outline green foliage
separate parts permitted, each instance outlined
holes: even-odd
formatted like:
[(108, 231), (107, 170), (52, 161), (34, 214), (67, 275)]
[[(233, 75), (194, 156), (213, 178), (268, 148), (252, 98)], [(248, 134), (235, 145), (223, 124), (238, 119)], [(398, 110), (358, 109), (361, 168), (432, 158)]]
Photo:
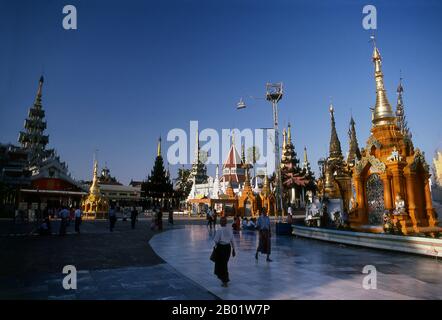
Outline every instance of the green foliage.
[(173, 196), (174, 193), (173, 186), (165, 170), (162, 156), (157, 156), (155, 162), (154, 166), (148, 178), (142, 185), (142, 190), (147, 197), (154, 197), (158, 198), (169, 197)]
[(182, 197), (187, 197), (189, 194), (191, 190), (193, 181), (190, 178), (191, 170), (182, 168), (181, 168), (179, 169), (178, 170), (178, 176), (176, 184), (177, 190), (178, 191), (184, 196)]

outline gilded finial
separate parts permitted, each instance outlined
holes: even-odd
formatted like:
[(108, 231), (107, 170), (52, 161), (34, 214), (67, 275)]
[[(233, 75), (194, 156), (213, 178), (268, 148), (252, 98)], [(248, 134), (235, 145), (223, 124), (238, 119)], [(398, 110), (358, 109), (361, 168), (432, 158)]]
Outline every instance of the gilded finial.
[(376, 45), (374, 34), (371, 38), (373, 42), (374, 49), (372, 59), (374, 63), (375, 69), (376, 95), (376, 102), (375, 107), (373, 113), (372, 122), (374, 126), (390, 124), (394, 124), (395, 118), (393, 113), (392, 108), (387, 98), (386, 91), (384, 85), (383, 75), (382, 70), (382, 59), (379, 51)]
[(157, 156), (161, 156), (161, 136), (160, 136), (158, 141), (157, 152)]
[(291, 141), (291, 125), (289, 121), (288, 125), (287, 134), (287, 141), (290, 145)]

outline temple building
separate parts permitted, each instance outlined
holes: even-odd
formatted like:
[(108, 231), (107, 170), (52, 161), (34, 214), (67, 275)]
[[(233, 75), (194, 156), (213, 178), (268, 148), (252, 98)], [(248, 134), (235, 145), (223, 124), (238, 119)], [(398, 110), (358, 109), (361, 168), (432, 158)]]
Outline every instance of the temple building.
[(401, 83), (398, 90), (398, 103), (395, 115), (387, 98), (382, 71), (382, 59), (378, 48), (374, 43), (373, 59), (375, 75), (376, 91), (376, 101), (375, 106), (372, 110), (372, 123), (371, 134), (367, 141), (365, 148), (361, 150), (361, 158), (352, 169), (353, 186), (356, 198), (350, 213), (350, 224), (352, 228), (363, 231), (382, 232), (383, 217), (384, 213), (392, 213), (393, 224), (404, 234), (434, 234), (440, 230), (432, 204), (429, 180), (430, 174), (423, 152), (413, 146), (410, 133), (405, 120), (402, 97), (403, 89)]
[(161, 148), (161, 138), (159, 138), (157, 148), (157, 154), (153, 168), (150, 175), (148, 175), (147, 180), (142, 183), (141, 189), (147, 201), (147, 207), (152, 207), (171, 208), (178, 207), (179, 203), (179, 196), (173, 188), (173, 184), (170, 180), (170, 175), (166, 169), (165, 171)]
[(83, 199), (82, 204), (82, 210), (84, 215), (84, 219), (102, 219), (108, 217), (109, 207), (109, 202), (108, 198), (103, 195), (100, 189), (98, 175), (98, 164), (96, 160), (94, 161), (93, 178), (92, 183), (89, 190), (89, 194)]
[[(219, 179), (219, 168), (217, 165), (214, 177), (209, 176), (207, 182), (197, 183), (195, 178), (190, 192), (186, 201), (189, 214), (203, 214), (208, 207), (214, 208), (218, 212), (228, 216), (239, 215), (245, 217), (255, 217), (263, 210), (272, 215), (276, 213), (276, 200), (266, 172), (264, 176), (264, 182), (261, 187), (256, 179), (251, 178), (249, 174), (252, 165), (246, 162), (245, 155), (245, 145), (242, 143), (241, 152), (241, 156), (236, 147), (234, 141), (234, 137), (232, 137), (230, 149), (222, 165), (223, 171), (222, 177)], [(198, 176), (198, 151), (195, 151), (195, 159), (192, 166), (193, 177)], [(309, 165), (307, 162), (305, 170), (309, 171)], [(200, 146), (197, 140), (197, 146)]]
[(207, 175), (207, 169), (205, 165), (201, 160), (201, 153), (199, 139), (199, 134), (197, 131), (196, 135), (195, 156), (193, 164), (191, 170), (190, 176), (189, 178), (194, 181), (194, 184), (203, 184), (207, 183), (208, 178)]
[[(132, 180), (132, 185), (126, 186), (119, 182), (116, 178), (111, 175), (110, 170), (107, 165), (102, 168), (100, 176), (97, 177), (97, 183), (100, 189), (101, 194), (107, 199), (110, 205), (114, 205), (115, 207), (126, 208), (131, 208), (134, 206), (138, 207), (142, 206), (141, 187), (141, 183), (134, 184)], [(85, 189), (89, 189), (93, 183), (93, 181), (84, 181), (83, 184)]]
[(18, 140), (21, 146), (10, 145), (4, 150), (1, 179), (10, 189), (15, 187), (15, 196), (9, 195), (9, 200), (14, 202), (13, 206), (22, 211), (28, 211), (32, 217), (36, 210), (57, 209), (62, 206), (75, 207), (80, 205), (81, 199), (86, 193), (82, 189), (80, 184), (72, 178), (68, 171), (67, 163), (61, 161), (54, 149), (48, 149), (49, 136), (44, 133), (47, 127), (42, 101), (44, 78), (40, 77), (37, 93), (33, 104), (30, 108), (24, 124), (24, 130), (20, 132)]
[(230, 183), (233, 188), (237, 189), (241, 187), (239, 186), (245, 182), (245, 171), (244, 167), (245, 163), (244, 155), (241, 157), (235, 146), (234, 136), (232, 136), (231, 145), (229, 151), (225, 160), (222, 167), (222, 175), (221, 180), (223, 184)]
[[(338, 207), (340, 212), (348, 212), (350, 204), (351, 192), (351, 173), (342, 153), (341, 144), (336, 129), (334, 113), (334, 106), (330, 104), (329, 108), (331, 123), (331, 131), (329, 147), (329, 154), (324, 164), (324, 176), (320, 184), (323, 186), (323, 195), (329, 202), (329, 210), (330, 218), (332, 218), (333, 210), (339, 210), (332, 208), (332, 204)], [(349, 152), (350, 159), (353, 157), (351, 152)], [(353, 146), (350, 143), (350, 148)]]
[(284, 202), (287, 206), (291, 206), (295, 208), (304, 208), (308, 199), (307, 193), (315, 194), (316, 188), (314, 175), (311, 170), (307, 155), (307, 149), (304, 148), (304, 160), (301, 167), (292, 139), (291, 132), (291, 126), (289, 122), (287, 130), (283, 129), (283, 144), (282, 149), (281, 164), (280, 164), (283, 189), (283, 196)]

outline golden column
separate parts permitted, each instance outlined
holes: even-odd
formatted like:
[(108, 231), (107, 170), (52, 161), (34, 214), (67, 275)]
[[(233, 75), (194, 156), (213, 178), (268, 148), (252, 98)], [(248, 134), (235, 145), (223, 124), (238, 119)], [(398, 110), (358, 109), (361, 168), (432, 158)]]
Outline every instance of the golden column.
[(392, 210), (393, 208), (392, 198), (391, 185), (390, 175), (386, 172), (383, 173), (379, 175), (383, 183), (384, 189), (384, 208), (388, 210)]
[(358, 207), (357, 210), (357, 219), (354, 219), (359, 223), (367, 223), (368, 221), (368, 216), (365, 214), (366, 210), (366, 202), (364, 188), (364, 183), (362, 177), (359, 174), (355, 175), (353, 180), (355, 185), (356, 195), (356, 202)]
[(416, 218), (416, 210), (415, 195), (416, 177), (416, 173), (412, 171), (409, 171), (411, 172), (405, 174), (406, 183), (407, 197), (408, 202), (407, 206), (408, 208), (408, 212), (413, 224), (413, 228), (416, 230), (419, 224), (419, 222)]
[(404, 164), (400, 162), (396, 162), (390, 165), (389, 164), (389, 168), (392, 173), (393, 179), (393, 196), (392, 198), (394, 202), (396, 195), (400, 195), (402, 199), (406, 200), (406, 194), (404, 188), (403, 180), (402, 180)]

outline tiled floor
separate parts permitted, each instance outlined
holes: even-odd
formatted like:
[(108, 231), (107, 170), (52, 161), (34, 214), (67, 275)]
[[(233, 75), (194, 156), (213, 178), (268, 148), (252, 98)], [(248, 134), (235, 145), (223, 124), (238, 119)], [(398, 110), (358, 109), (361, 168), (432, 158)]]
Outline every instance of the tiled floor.
[[(442, 261), (419, 256), (347, 246), (287, 236), (272, 236), (272, 262), (268, 263), (262, 255), (257, 263), (253, 257), (258, 240), (255, 232), (247, 231), (235, 235), (238, 255), (230, 260), (229, 267), (231, 282), (229, 288), (222, 288), (219, 281), (213, 274), (213, 264), (209, 259), (212, 248), (212, 236), (204, 225), (189, 225), (181, 229), (172, 230), (155, 236), (149, 241), (155, 252), (169, 264), (182, 273), (222, 299), (442, 299)], [(374, 265), (377, 270), (377, 289), (367, 290), (362, 287), (364, 276), (362, 270), (365, 265)]]

